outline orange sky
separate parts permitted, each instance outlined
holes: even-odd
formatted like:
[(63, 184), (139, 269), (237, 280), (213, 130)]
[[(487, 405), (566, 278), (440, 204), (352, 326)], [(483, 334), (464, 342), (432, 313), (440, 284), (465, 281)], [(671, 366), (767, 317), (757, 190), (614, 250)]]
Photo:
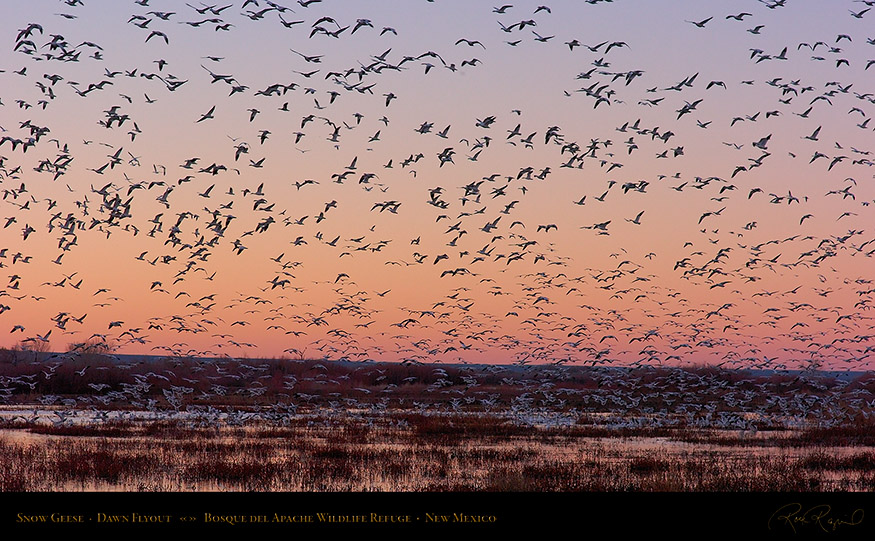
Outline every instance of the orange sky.
[(498, 14), (488, 5), (455, 2), (363, 5), (340, 1), (255, 7), (234, 5), (218, 14), (155, 0), (146, 5), (89, 1), (84, 7), (37, 2), (15, 7), (0, 25), (9, 41), (0, 54), (3, 212), (0, 344), (9, 347), (48, 338), (55, 351), (88, 339), (106, 340), (121, 352), (264, 356), (293, 355), (422, 362), (712, 363), (738, 367), (824, 366), (867, 369), (871, 355), (872, 139), (871, 37), (860, 3), (797, 1), (782, 7), (761, 2), (673, 3), (670, 8), (643, 2), (556, 3), (547, 11), (525, 2)]

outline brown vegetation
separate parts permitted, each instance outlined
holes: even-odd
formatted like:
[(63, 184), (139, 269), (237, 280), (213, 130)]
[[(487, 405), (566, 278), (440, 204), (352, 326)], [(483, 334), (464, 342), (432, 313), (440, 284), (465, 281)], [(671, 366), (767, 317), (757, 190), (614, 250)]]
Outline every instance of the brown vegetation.
[(704, 434), (698, 443), (682, 443), (684, 429), (674, 433), (673, 444), (652, 448), (653, 439), (645, 436), (601, 437), (576, 428), (566, 431), (560, 428), (539, 429), (509, 424), (506, 418), (487, 415), (425, 415), (396, 412), (375, 419), (357, 416), (303, 417), (288, 426), (272, 426), (259, 422), (237, 427), (196, 427), (184, 421), (109, 423), (101, 426), (31, 427), (32, 438), (0, 437), (0, 457), (5, 469), (0, 475), (0, 491), (152, 490), (169, 491), (235, 490), (276, 491), (791, 491), (872, 490), (875, 486), (875, 451), (870, 447), (843, 454), (828, 445), (810, 445), (811, 435), (803, 431), (793, 440), (803, 446), (790, 448), (787, 438), (746, 438), (727, 447), (718, 436), (709, 441)]
[(228, 490), (283, 491), (790, 491), (868, 490), (875, 488), (875, 424), (871, 377), (844, 378), (818, 373), (755, 373), (716, 369), (537, 367), (481, 367), (465, 365), (411, 365), (295, 360), (117, 358), (98, 346), (75, 345), (64, 355), (13, 351), (0, 354), (0, 402), (17, 412), (0, 416), (0, 491), (141, 490), (181, 491)]

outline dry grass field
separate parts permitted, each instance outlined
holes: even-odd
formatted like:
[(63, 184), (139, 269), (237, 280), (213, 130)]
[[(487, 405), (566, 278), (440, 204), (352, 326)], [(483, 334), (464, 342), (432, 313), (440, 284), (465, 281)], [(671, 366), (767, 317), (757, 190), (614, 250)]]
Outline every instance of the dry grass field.
[(310, 492), (382, 491), (431, 492), (659, 492), (794, 492), (873, 491), (875, 484), (875, 417), (871, 417), (875, 379), (868, 374), (849, 376), (819, 373), (756, 373), (699, 368), (590, 369), (566, 367), (502, 367), (338, 363), (316, 360), (273, 360), (121, 359), (99, 356), (59, 362), (48, 357), (39, 359), (6, 358), (0, 365), (0, 463), (0, 492), (122, 491), (203, 492), (209, 491)]

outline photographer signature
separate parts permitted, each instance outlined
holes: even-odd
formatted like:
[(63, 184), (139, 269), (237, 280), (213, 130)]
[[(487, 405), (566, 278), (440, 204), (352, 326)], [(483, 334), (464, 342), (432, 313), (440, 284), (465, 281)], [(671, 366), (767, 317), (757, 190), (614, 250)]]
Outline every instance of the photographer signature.
[(864, 510), (859, 508), (851, 512), (849, 516), (839, 518), (833, 514), (831, 506), (826, 504), (813, 506), (806, 509), (799, 503), (791, 503), (781, 507), (773, 513), (768, 522), (768, 530), (777, 529), (781, 527), (789, 527), (795, 534), (798, 528), (812, 527), (819, 528), (825, 532), (834, 532), (844, 526), (856, 526), (862, 523), (864, 516)]

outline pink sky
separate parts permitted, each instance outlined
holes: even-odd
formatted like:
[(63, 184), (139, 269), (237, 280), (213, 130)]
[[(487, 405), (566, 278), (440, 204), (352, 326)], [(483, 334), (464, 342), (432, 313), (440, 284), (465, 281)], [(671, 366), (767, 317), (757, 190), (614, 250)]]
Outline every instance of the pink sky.
[[(805, 366), (868, 369), (872, 354), (873, 152), (872, 15), (861, 2), (673, 2), (670, 7), (641, 1), (528, 3), (518, 3), (498, 14), (489, 4), (462, 2), (361, 3), (329, 0), (308, 5), (234, 2), (229, 8), (156, 0), (140, 3), (91, 1), (79, 6), (41, 0), (8, 8), (0, 27), (7, 39), (0, 55), (2, 155), (0, 345), (8, 347), (46, 337), (55, 351), (89, 339), (105, 340), (126, 353), (273, 356), (492, 363), (695, 364), (772, 368)], [(37, 139), (26, 149), (12, 141)]]

